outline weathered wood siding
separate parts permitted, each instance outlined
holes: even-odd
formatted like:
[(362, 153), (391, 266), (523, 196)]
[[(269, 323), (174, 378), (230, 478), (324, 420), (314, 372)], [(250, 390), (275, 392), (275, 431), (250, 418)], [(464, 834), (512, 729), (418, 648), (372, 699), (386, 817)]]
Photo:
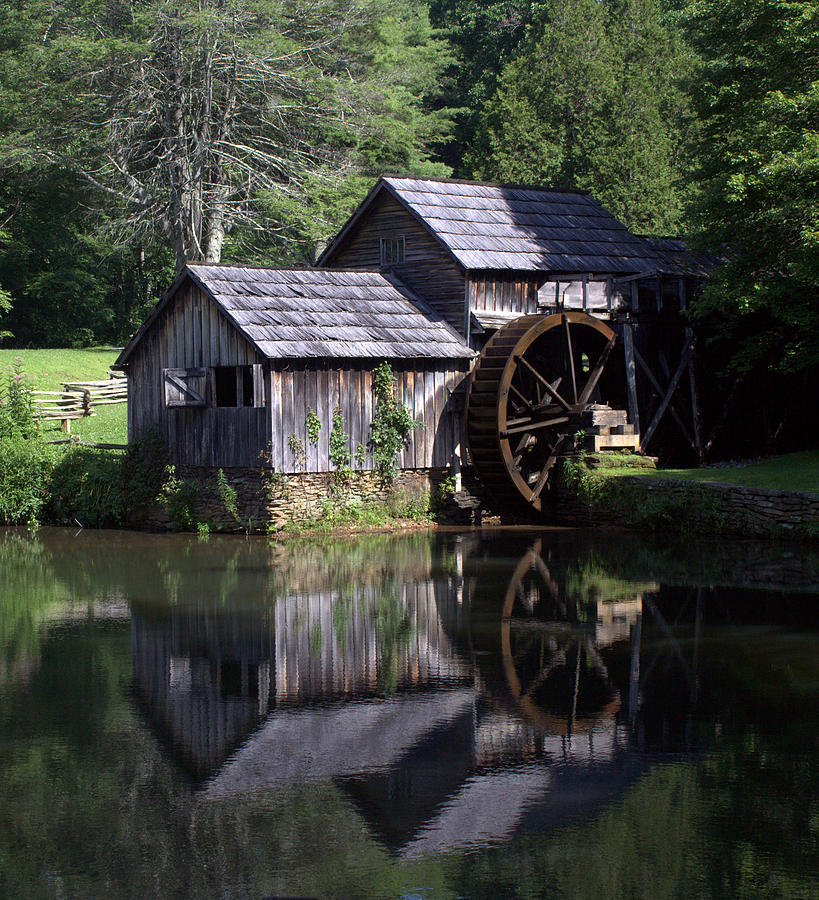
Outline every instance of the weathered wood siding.
[(379, 269), (381, 261), (380, 239), (404, 237), (405, 246), (404, 264), (393, 266), (391, 270), (410, 288), (435, 309), (461, 334), (465, 336), (467, 327), (464, 294), (465, 275), (463, 271), (436, 239), (396, 200), (385, 193), (373, 205), (346, 237), (344, 241), (326, 263), (330, 267), (348, 269)]
[(531, 274), (488, 270), (467, 272), (467, 294), (469, 311), (484, 310), (496, 312), (517, 312), (522, 315), (535, 314), (538, 310), (538, 286), (543, 277), (535, 277)]
[[(287, 472), (307, 471), (316, 472), (329, 471), (329, 440), (334, 409), (341, 405), (354, 469), (359, 467), (354, 458), (358, 444), (367, 447), (375, 402), (371, 374), (376, 363), (362, 361), (359, 367), (350, 362), (342, 366), (326, 364), (307, 367), (274, 363), (270, 372), (267, 394), (270, 399), (272, 427), (270, 461), (276, 471)], [(468, 374), (468, 362), (427, 362), (400, 366), (393, 362), (396, 384), (396, 395), (423, 425), (413, 431), (408, 448), (399, 456), (399, 467), (404, 468), (446, 467), (452, 463), (456, 445), (460, 442), (461, 414), (452, 395)], [(306, 419), (309, 410), (315, 411), (321, 423), (318, 444), (310, 444), (307, 435)], [(303, 462), (297, 459), (291, 447), (291, 436), (295, 436), (302, 442), (306, 458)], [(371, 469), (374, 463), (368, 452), (363, 468)]]
[(156, 431), (167, 445), (174, 463), (209, 466), (250, 466), (258, 464), (267, 447), (270, 430), (270, 408), (236, 407), (166, 407), (162, 371), (167, 368), (186, 369), (201, 367), (250, 365), (264, 362), (252, 347), (199, 289), (189, 283), (183, 285), (140, 341), (128, 363), (128, 426), (129, 442)]

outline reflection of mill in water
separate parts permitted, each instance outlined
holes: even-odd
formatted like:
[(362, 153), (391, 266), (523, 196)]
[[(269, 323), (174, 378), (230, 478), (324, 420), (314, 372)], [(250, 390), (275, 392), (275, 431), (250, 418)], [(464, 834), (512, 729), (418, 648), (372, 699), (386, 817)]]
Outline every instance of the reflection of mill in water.
[[(391, 580), (342, 590), (309, 590), (280, 595), (263, 610), (234, 611), (182, 602), (164, 618), (133, 613), (134, 687), (153, 726), (192, 775), (203, 800), (224, 798), (330, 779), (342, 787), (373, 831), (391, 848), (407, 856), (505, 837), (520, 828), (557, 823), (611, 797), (636, 777), (645, 765), (632, 742), (639, 698), (640, 626), (645, 596), (655, 585), (621, 585), (618, 593), (598, 581), (571, 591), (538, 541), (512, 566), (489, 578), (468, 541), (456, 543), (454, 574), (436, 579)], [(614, 650), (615, 671), (606, 653)]]

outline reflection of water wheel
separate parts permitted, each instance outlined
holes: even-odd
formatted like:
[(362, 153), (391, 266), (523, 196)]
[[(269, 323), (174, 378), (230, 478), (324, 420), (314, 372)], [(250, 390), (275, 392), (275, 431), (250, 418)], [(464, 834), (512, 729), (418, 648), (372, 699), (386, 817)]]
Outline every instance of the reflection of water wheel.
[(552, 733), (568, 734), (589, 730), (597, 720), (612, 717), (620, 707), (619, 694), (611, 684), (607, 669), (589, 634), (577, 620), (576, 610), (568, 608), (541, 554), (541, 542), (537, 541), (521, 559), (510, 580), (504, 600), (501, 625), (501, 643), (504, 674), (513, 699), (527, 719)]
[(571, 434), (579, 429), (581, 413), (593, 402), (602, 373), (616, 340), (614, 332), (603, 322), (581, 312), (567, 312), (549, 316), (526, 316), (515, 320), (497, 331), (484, 348), (476, 364), (467, 402), (467, 428), (473, 463), (484, 485), (499, 498), (507, 495), (510, 480), (524, 500), (537, 510), (541, 510), (541, 495), (548, 482), (551, 469)]

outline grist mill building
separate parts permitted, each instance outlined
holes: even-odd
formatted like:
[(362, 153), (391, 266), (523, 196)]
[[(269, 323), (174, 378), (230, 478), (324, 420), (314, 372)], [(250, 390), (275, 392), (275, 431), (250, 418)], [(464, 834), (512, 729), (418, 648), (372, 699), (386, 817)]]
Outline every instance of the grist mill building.
[(634, 234), (586, 193), (435, 179), (382, 177), (310, 270), (188, 264), (119, 357), (129, 383), (129, 441), (158, 432), (176, 465), (205, 470), (266, 469), (293, 477), (330, 473), (329, 442), (334, 411), (341, 411), (353, 469), (373, 469), (372, 455), (367, 450), (374, 405), (372, 375), (375, 367), (386, 359), (396, 376), (396, 395), (418, 421), (398, 462), (403, 475), (424, 478), (472, 467), (489, 494), (538, 510), (555, 460), (573, 445), (573, 435), (582, 428), (597, 451), (612, 446), (649, 452), (660, 435), (703, 454), (693, 365), (694, 336), (681, 312), (708, 272), (708, 261), (693, 257), (678, 240), (653, 241)]

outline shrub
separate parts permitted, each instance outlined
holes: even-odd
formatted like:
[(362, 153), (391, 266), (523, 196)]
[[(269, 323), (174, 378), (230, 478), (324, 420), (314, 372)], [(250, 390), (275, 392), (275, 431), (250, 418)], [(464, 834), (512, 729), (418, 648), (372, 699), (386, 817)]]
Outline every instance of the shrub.
[(49, 448), (45, 446), (37, 434), (28, 437), (12, 431), (0, 436), (0, 458), (2, 462), (0, 469), (0, 524), (29, 524), (37, 522), (48, 499), (53, 461)]
[(154, 502), (162, 486), (162, 478), (166, 462), (165, 450), (157, 437), (152, 435), (130, 445), (125, 453), (114, 453), (86, 448), (74, 447), (67, 450), (58, 458), (53, 471), (48, 517), (58, 524), (79, 524), (85, 527), (109, 527), (127, 525), (136, 513), (140, 513)]
[(26, 374), (22, 368), (22, 358), (18, 358), (0, 374), (0, 472), (0, 524), (20, 524), (37, 522), (48, 497), (52, 466), (52, 454), (41, 438), (37, 422), (32, 413), (31, 391)]
[(54, 466), (48, 514), (49, 519), (58, 524), (78, 524), (84, 527), (112, 527), (123, 523), (125, 500), (123, 480), (123, 455), (86, 448), (72, 448), (61, 454)]

